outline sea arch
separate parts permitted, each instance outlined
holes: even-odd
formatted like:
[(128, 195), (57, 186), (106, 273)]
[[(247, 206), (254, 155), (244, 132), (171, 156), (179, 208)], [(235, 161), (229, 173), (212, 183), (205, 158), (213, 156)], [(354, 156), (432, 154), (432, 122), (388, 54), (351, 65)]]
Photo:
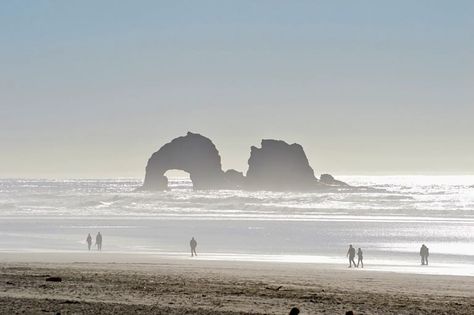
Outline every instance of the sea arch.
[(168, 189), (168, 179), (164, 174), (170, 170), (180, 170), (189, 173), (192, 181), (194, 189), (216, 189), (221, 187), (224, 182), (224, 172), (222, 171), (221, 158), (215, 146), (211, 140), (199, 134), (188, 132), (186, 136), (179, 137), (166, 144), (153, 154), (149, 160), (146, 169), (146, 174), (143, 188), (154, 190), (164, 190)]

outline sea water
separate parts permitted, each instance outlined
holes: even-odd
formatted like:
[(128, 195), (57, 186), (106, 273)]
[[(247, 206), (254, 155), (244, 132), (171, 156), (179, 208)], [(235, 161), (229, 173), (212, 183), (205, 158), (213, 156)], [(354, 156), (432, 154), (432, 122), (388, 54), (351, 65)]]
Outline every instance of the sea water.
[[(280, 192), (227, 190), (205, 191), (193, 191), (191, 180), (182, 178), (170, 179), (171, 190), (163, 192), (142, 192), (134, 190), (141, 185), (141, 180), (131, 179), (89, 180), (52, 180), (0, 179), (0, 252), (81, 252), (86, 250), (86, 237), (89, 232), (94, 237), (99, 230), (104, 236), (103, 252), (153, 254), (183, 257), (188, 256), (190, 238), (194, 236), (198, 241), (199, 259), (309, 263), (347, 264), (346, 253), (349, 244), (363, 248), (365, 267), (372, 270), (460, 275), (474, 275), (474, 176), (339, 176), (351, 185), (367, 187), (356, 189), (334, 189), (317, 192)], [(424, 242), (430, 249), (430, 267), (420, 267), (419, 248)]]

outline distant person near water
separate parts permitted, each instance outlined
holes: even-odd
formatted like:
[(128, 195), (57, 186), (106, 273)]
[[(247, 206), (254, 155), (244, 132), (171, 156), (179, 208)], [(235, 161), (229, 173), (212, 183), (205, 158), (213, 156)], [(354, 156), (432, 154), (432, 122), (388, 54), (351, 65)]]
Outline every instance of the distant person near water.
[(350, 262), (349, 268), (353, 267), (352, 266), (352, 263), (356, 268), (356, 264), (354, 260), (356, 253), (355, 248), (351, 245), (349, 245), (349, 248), (346, 256), (350, 257), (349, 258), (349, 264)]
[(96, 237), (96, 245), (98, 250), (101, 251), (102, 249), (102, 235), (99, 231)]
[(193, 256), (197, 256), (196, 249), (197, 246), (197, 242), (193, 236), (190, 242), (191, 252), (191, 254), (192, 258)]
[(363, 261), (363, 253), (361, 249), (362, 248), (358, 248), (357, 254), (358, 258), (357, 267), (359, 267), (359, 263), (361, 264), (361, 268), (365, 267), (364, 266)]
[(428, 265), (429, 248), (424, 244), (423, 243), (420, 249), (421, 263), (421, 265)]
[(86, 239), (86, 241), (88, 245), (88, 249), (90, 252), (92, 243), (92, 238), (90, 234), (91, 233), (89, 233)]

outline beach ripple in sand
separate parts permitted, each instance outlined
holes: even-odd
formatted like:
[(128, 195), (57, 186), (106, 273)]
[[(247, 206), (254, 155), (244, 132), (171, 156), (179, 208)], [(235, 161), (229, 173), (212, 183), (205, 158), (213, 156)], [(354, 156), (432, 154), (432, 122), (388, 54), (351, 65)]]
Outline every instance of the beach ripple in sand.
[[(303, 314), (344, 314), (349, 308), (357, 314), (472, 314), (474, 307), (473, 291), (474, 281), (469, 277), (450, 278), (431, 276), (412, 276), (374, 273), (334, 272), (304, 268), (287, 269), (282, 267), (270, 268), (252, 264), (243, 266), (223, 264), (198, 265), (163, 263), (155, 265), (113, 264), (17, 264), (13, 263), (3, 264), (0, 270), (0, 314), (221, 314), (286, 314), (292, 306), (298, 305)], [(64, 281), (55, 283), (44, 281), (48, 276), (60, 276)]]

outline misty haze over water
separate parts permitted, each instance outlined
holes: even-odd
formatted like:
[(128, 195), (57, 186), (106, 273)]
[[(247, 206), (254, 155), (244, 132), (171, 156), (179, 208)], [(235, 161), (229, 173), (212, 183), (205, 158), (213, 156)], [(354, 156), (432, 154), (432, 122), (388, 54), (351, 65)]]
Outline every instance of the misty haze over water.
[(340, 178), (353, 185), (368, 186), (375, 189), (352, 191), (328, 191), (307, 193), (257, 192), (223, 190), (217, 191), (193, 191), (191, 180), (184, 178), (173, 178), (170, 183), (173, 190), (164, 192), (133, 192), (142, 182), (129, 179), (107, 180), (44, 180), (6, 179), (0, 180), (0, 250), (30, 252), (69, 251), (84, 251), (86, 233), (103, 232), (105, 251), (158, 254), (179, 256), (186, 255), (188, 238), (192, 235), (197, 237), (202, 259), (263, 260), (267, 261), (345, 263), (345, 252), (348, 244), (363, 248), (367, 267), (418, 272), (427, 271), (422, 269), (411, 269), (419, 264), (418, 251), (422, 242), (430, 247), (433, 268), (426, 272), (474, 275), (471, 267), (474, 261), (474, 176), (347, 176)]

